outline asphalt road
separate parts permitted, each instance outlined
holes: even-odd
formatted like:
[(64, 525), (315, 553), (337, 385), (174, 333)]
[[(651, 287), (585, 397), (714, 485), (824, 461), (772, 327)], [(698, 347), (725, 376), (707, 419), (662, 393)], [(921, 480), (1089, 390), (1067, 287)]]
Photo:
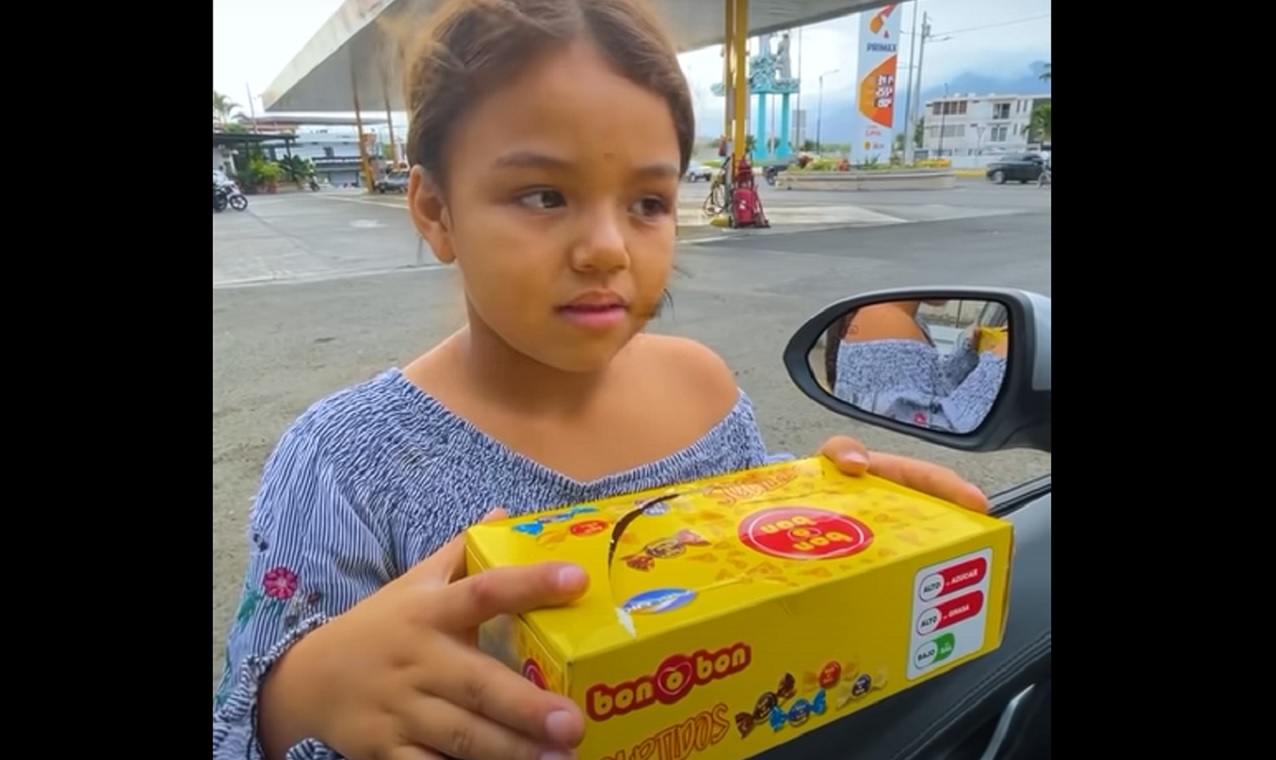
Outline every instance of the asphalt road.
[[(214, 214), (213, 288), (265, 283), (308, 281), (437, 266), (406, 220), (404, 196), (397, 194), (369, 196), (358, 191), (328, 190), (323, 192), (251, 197), (248, 211)], [(696, 242), (712, 237), (766, 237), (798, 230), (947, 220), (1049, 210), (1051, 190), (1014, 185), (998, 186), (981, 181), (961, 181), (953, 191), (869, 192), (788, 191), (761, 185), (760, 191), (773, 226), (771, 230), (729, 231), (711, 227), (701, 208), (709, 188), (703, 183), (685, 183), (679, 205), (680, 238)]]
[[(463, 321), (462, 294), (450, 268), (413, 268), (418, 244), (401, 210), (385, 205), (328, 201), (305, 195), (264, 199), (244, 214), (214, 215), (213, 369), (213, 687), (222, 667), (224, 633), (236, 606), (246, 555), (245, 519), (265, 459), (285, 426), (314, 400), (393, 365), (405, 363), (457, 328)], [(875, 448), (927, 458), (954, 467), (987, 490), (996, 491), (1050, 471), (1050, 457), (1025, 451), (969, 456), (836, 417), (806, 399), (784, 374), (779, 356), (793, 329), (829, 301), (873, 289), (922, 284), (1008, 285), (1051, 294), (1049, 189), (964, 183), (958, 190), (933, 193), (851, 193), (824, 201), (880, 208), (902, 222), (824, 231), (745, 233), (731, 240), (680, 245), (678, 263), (683, 272), (672, 281), (673, 306), (651, 329), (690, 336), (713, 346), (736, 370), (740, 383), (755, 401), (766, 439), (773, 450), (807, 454), (830, 434), (851, 433)], [(248, 260), (289, 283), (232, 287), (233, 278), (217, 274)], [(329, 269), (316, 277), (292, 266), (297, 262), (325, 261)], [(782, 191), (773, 191), (767, 203), (781, 204)], [(387, 261), (403, 268), (386, 273)]]

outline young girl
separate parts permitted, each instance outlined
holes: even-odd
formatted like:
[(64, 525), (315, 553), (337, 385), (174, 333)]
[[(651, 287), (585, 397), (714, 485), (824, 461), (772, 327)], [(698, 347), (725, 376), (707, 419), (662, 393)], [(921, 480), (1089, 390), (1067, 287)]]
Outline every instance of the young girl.
[[(583, 717), (572, 701), (540, 689), (474, 648), (474, 629), (486, 618), (575, 600), (588, 583), (580, 567), (558, 563), (496, 570), (465, 579), (460, 532), (489, 513), (519, 515), (764, 464), (768, 459), (748, 400), (719, 356), (692, 341), (641, 333), (662, 302), (674, 252), (677, 192), (695, 140), (691, 99), (673, 47), (641, 0), (454, 0), (435, 14), (407, 76), (411, 175), (408, 200), (412, 221), (440, 260), (459, 266), (469, 315), (465, 327), (417, 360), (317, 402), (288, 429), (267, 463), (250, 520), (251, 553), (241, 608), (229, 636), (226, 672), (215, 700), (212, 749), (215, 760), (349, 757), (359, 760), (549, 760), (569, 757), (583, 736)], [(947, 469), (866, 451), (856, 442), (839, 437), (820, 449), (850, 474), (873, 472), (976, 509), (987, 509), (984, 496)]]

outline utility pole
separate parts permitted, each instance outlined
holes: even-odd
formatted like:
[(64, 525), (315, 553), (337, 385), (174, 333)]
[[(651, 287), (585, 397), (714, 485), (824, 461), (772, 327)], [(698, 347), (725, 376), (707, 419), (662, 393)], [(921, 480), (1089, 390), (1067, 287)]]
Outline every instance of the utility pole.
[(937, 153), (938, 152), (937, 158), (943, 158), (942, 154), (944, 141), (944, 134), (946, 126), (946, 117), (949, 106), (948, 100), (949, 96), (949, 86), (947, 82), (944, 85), (944, 99), (941, 104), (940, 111), (940, 122)]
[[(924, 52), (927, 40), (931, 35), (931, 30), (928, 13), (923, 13), (920, 40), (915, 35), (914, 40), (918, 42), (918, 53), (916, 61), (916, 68), (915, 89), (910, 95), (910, 110), (912, 114), (908, 124), (908, 132), (906, 146), (914, 146), (914, 138), (916, 130), (916, 121), (919, 115), (919, 109), (923, 104), (919, 103), (922, 87), (922, 68), (924, 60)], [(906, 154), (908, 163), (912, 162), (914, 154), (912, 149)]]
[(915, 0), (912, 4), (912, 38), (909, 42), (909, 92), (909, 97), (903, 110), (903, 165), (912, 167), (912, 132), (914, 128), (912, 124), (912, 116), (914, 116), (915, 104), (912, 100), (912, 80), (917, 72), (917, 7), (922, 0)]

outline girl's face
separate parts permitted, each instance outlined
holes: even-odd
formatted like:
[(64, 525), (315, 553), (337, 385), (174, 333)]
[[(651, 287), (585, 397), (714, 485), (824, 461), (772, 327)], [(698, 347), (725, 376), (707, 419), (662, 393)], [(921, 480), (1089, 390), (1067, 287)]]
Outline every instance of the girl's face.
[(463, 276), (474, 340), (494, 338), (535, 361), (567, 372), (600, 370), (641, 329), (660, 302), (672, 264), (680, 173), (680, 150), (671, 113), (664, 99), (618, 75), (592, 46), (580, 42), (543, 58), (498, 90), (482, 97), (455, 126), (447, 153), (447, 187), (435, 188), (419, 167), (413, 169), (408, 199), (414, 222), (442, 262), (455, 261)]

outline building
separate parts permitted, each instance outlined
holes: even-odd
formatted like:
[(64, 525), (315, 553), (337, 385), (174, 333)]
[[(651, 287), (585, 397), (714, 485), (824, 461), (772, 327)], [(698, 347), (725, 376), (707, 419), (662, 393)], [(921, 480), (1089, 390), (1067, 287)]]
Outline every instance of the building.
[[(322, 115), (290, 116), (286, 114), (271, 114), (257, 119), (247, 119), (244, 123), (250, 129), (291, 134), (292, 139), (290, 149), (293, 155), (313, 160), (318, 179), (336, 187), (363, 186), (356, 121), (353, 117)], [(401, 160), (405, 152), (402, 141), (407, 129), (400, 125), (391, 125), (385, 118), (363, 117), (365, 150), (372, 162), (374, 176), (378, 175), (391, 159)], [(276, 161), (283, 156), (282, 152), (277, 151), (269, 154)]]
[(919, 158), (957, 157), (1004, 154), (1040, 149), (1040, 144), (1031, 132), (1032, 115), (1037, 106), (1051, 102), (1050, 95), (998, 94), (956, 94), (926, 102), (923, 112), (924, 136)]

